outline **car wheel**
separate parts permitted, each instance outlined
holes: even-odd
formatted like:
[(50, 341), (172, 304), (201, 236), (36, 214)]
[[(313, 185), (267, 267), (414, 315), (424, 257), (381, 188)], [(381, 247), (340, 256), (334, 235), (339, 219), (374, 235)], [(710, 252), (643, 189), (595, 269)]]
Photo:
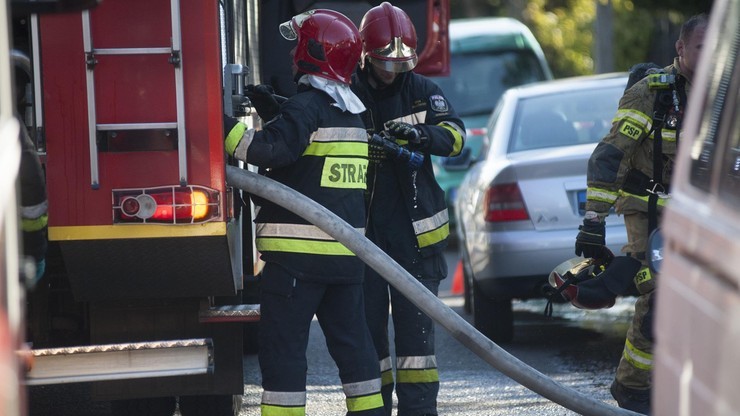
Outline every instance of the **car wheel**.
[(480, 289), (475, 281), (473, 281), (472, 288), (472, 307), (473, 319), (475, 328), (488, 338), (497, 343), (503, 343), (510, 342), (513, 338), (513, 312), (511, 299), (493, 299), (486, 296)]

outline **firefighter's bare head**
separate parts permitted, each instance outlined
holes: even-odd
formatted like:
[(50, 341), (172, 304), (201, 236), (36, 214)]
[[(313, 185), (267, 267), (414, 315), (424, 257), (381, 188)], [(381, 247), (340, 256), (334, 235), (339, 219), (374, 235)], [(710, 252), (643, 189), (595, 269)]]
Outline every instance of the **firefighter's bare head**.
[(354, 23), (344, 15), (336, 11), (324, 9), (315, 9), (296, 15), (289, 21), (280, 24), (280, 33), (287, 40), (297, 40), (297, 44), (292, 52), (293, 62), (297, 71), (306, 74), (311, 74), (346, 84), (350, 84), (351, 76), (359, 62), (362, 48), (358, 30)]
[(381, 70), (390, 73), (400, 73), (410, 71), (416, 66), (418, 59), (416, 52), (417, 38), (413, 23), (407, 14), (401, 9), (387, 2), (383, 2), (378, 6), (372, 8), (364, 15), (359, 28), (363, 48), (361, 62), (363, 66), (368, 63), (379, 69), (378, 74), (382, 74)]
[(680, 71), (689, 79), (691, 79), (698, 63), (700, 53), (703, 46), (705, 34), (708, 24), (708, 14), (699, 14), (688, 19), (681, 28), (680, 36), (675, 45), (679, 60)]

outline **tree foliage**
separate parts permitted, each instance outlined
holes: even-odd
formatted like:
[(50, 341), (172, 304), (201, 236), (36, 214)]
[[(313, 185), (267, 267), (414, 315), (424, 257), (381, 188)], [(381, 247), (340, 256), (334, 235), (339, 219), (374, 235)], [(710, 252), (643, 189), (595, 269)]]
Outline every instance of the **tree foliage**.
[(709, 12), (710, 0), (699, 1), (695, 0), (451, 0), (453, 17), (471, 17), (479, 15), (515, 17), (525, 23), (532, 31), (542, 46), (555, 76), (561, 77), (594, 73), (595, 69), (596, 21), (597, 2), (612, 6), (612, 51), (615, 71), (625, 71), (635, 63), (650, 61), (666, 66), (675, 54), (674, 45), (681, 24), (688, 16), (702, 12)]

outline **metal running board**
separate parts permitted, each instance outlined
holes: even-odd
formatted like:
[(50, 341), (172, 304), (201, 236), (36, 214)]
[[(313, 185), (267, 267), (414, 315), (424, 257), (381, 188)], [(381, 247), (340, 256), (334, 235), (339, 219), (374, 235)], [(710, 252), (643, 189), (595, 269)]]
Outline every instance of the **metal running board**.
[[(179, 0), (170, 0), (170, 14), (172, 31), (171, 38), (171, 46), (165, 46), (142, 48), (95, 48), (93, 44), (90, 16), (90, 11), (86, 10), (82, 12), (82, 23), (84, 50), (87, 64), (86, 77), (88, 116), (89, 143), (91, 178), (91, 186), (94, 190), (99, 188), (99, 171), (97, 137), (97, 131), (118, 130), (137, 130), (149, 128), (176, 128), (178, 133), (178, 147), (179, 181), (181, 186), (186, 186), (188, 182), (187, 167), (187, 154), (185, 122), (184, 80), (182, 71), (180, 5)], [(97, 62), (95, 55), (148, 55), (150, 54), (167, 56), (174, 69), (174, 77), (177, 121), (165, 123), (98, 124), (95, 97), (95, 90), (94, 69)]]
[(199, 321), (203, 323), (243, 322), (258, 322), (260, 319), (260, 304), (240, 304), (236, 305), (218, 306), (201, 309), (199, 316)]
[(184, 339), (180, 340), (81, 346), (32, 350), (31, 369), (27, 372), (23, 381), (27, 385), (38, 385), (160, 377), (204, 374), (213, 372), (213, 347), (211, 339)]

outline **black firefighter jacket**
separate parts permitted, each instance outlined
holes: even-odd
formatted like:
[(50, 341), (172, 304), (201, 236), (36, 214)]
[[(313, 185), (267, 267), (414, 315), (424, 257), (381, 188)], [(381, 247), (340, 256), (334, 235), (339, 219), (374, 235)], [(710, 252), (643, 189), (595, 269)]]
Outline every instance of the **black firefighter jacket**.
[(362, 115), (369, 134), (382, 132), (385, 122), (396, 120), (412, 124), (419, 128), (428, 139), (421, 146), (398, 140), (396, 142), (424, 155), (423, 165), (417, 170), (411, 170), (405, 160), (389, 157), (376, 163), (372, 160), (368, 167), (368, 207), (369, 223), (374, 229), (371, 234), (384, 239), (399, 248), (389, 254), (407, 269), (419, 258), (425, 258), (443, 251), (446, 246), (449, 233), (449, 219), (444, 193), (436, 181), (430, 155), (453, 156), (460, 154), (465, 142), (465, 129), (463, 123), (439, 87), (426, 77), (410, 72), (400, 74), (391, 86), (377, 91), (367, 84), (367, 71), (359, 69), (353, 76), (352, 89), (368, 108)]
[[(299, 92), (281, 105), (280, 114), (266, 124), (261, 131), (247, 130), (242, 140), (247, 147), (236, 151), (235, 156), (261, 168), (261, 173), (296, 190), (330, 210), (360, 232), (364, 232), (365, 207), (364, 202), (368, 150), (366, 133), (360, 115), (342, 111), (331, 104), (335, 102), (324, 92), (307, 86), (299, 86)], [(253, 197), (255, 204), (259, 206), (256, 218), (256, 245), (264, 261), (277, 263), (306, 280), (325, 282), (357, 283), (362, 280), (365, 265), (352, 252), (330, 236), (298, 215), (269, 201)]]

